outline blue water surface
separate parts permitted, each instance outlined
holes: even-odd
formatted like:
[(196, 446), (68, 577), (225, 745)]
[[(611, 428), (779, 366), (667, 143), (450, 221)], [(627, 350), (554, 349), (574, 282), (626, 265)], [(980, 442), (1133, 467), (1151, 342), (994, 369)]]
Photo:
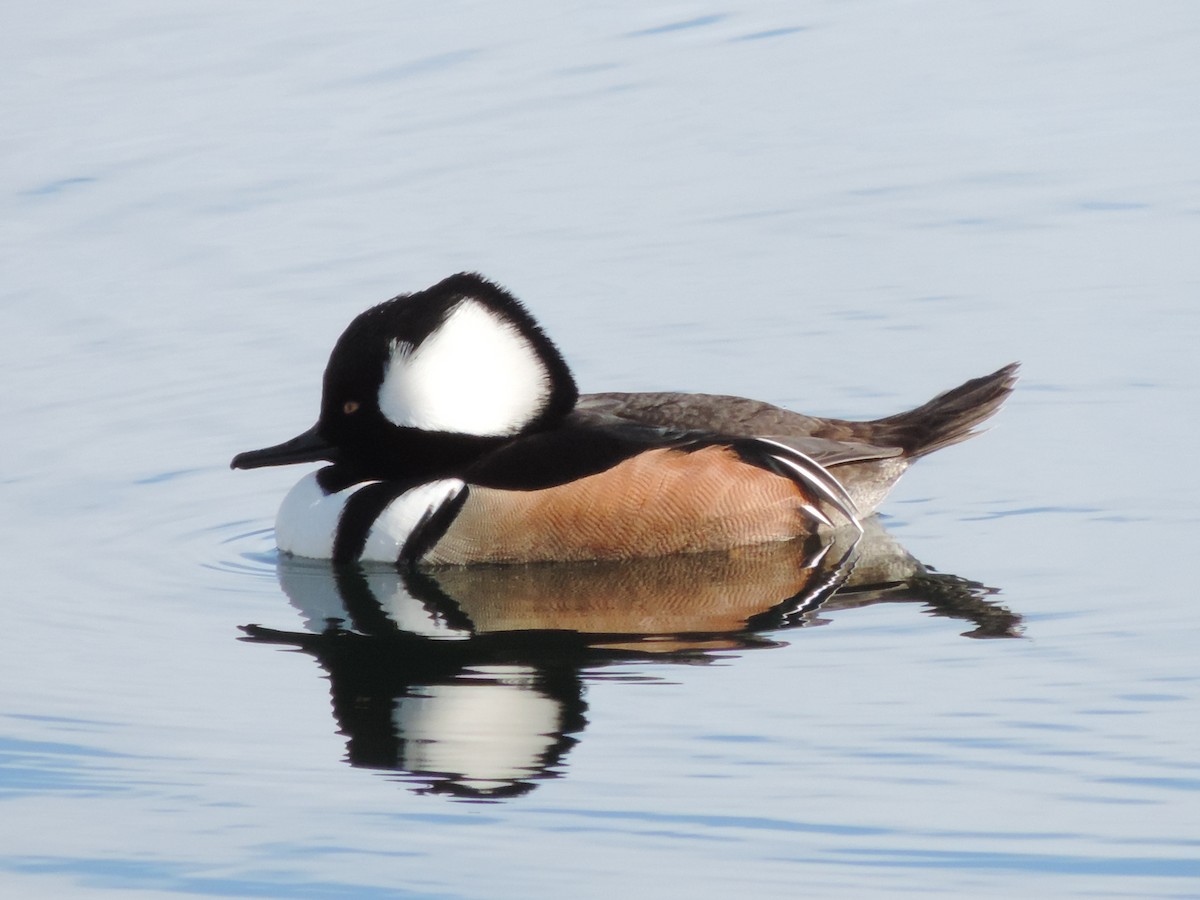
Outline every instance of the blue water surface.
[[(0, 894), (17, 897), (812, 897), (964, 896), (1191, 897), (1200, 894), (1200, 611), (1190, 586), (1200, 480), (1190, 460), (1200, 399), (1200, 182), (1199, 9), (1190, 3), (1011, 3), (473, 4), (102, 3), (11, 5), (0, 13), (4, 48), (0, 340), (5, 618), (0, 706)], [(294, 436), (314, 421), (324, 360), (345, 323), (367, 306), (462, 270), (479, 270), (516, 292), (557, 340), (584, 390), (694, 390), (751, 396), (818, 414), (862, 419), (895, 413), (1015, 359), (1024, 364), (1018, 389), (985, 436), (920, 461), (883, 507), (896, 556), (942, 574), (904, 589), (843, 588), (787, 610), (715, 609), (685, 637), (528, 644), (519, 635), (582, 615), (611, 610), (612, 586), (587, 579), (525, 595), (498, 584), (442, 583), (464, 616), (502, 639), (464, 639), (462, 622), (376, 573), (351, 585), (276, 557), (273, 511), (299, 470), (228, 471), (232, 454)], [(727, 634), (723, 621), (769, 612), (752, 633)], [(439, 637), (383, 634), (398, 615)], [(701, 572), (645, 575), (675, 587)]]

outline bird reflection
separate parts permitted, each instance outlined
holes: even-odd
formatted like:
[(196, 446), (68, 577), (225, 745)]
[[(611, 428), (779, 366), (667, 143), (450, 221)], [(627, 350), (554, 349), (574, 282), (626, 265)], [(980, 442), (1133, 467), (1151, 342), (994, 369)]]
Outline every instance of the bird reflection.
[(282, 589), (305, 620), (307, 631), (285, 632), (248, 624), (245, 640), (293, 647), (312, 655), (329, 674), (334, 715), (346, 739), (349, 764), (392, 772), (417, 789), (475, 800), (497, 800), (529, 792), (539, 781), (562, 774), (564, 757), (586, 726), (582, 670), (594, 680), (602, 669), (632, 660), (705, 663), (717, 652), (781, 646), (778, 631), (826, 624), (829, 612), (879, 603), (915, 603), (931, 614), (971, 622), (969, 637), (1017, 637), (1021, 618), (990, 599), (995, 590), (962, 578), (932, 571), (904, 551), (873, 518), (862, 535), (837, 533), (834, 538), (747, 547), (727, 552), (616, 562), (458, 567), (416, 572), (381, 566), (339, 566), (281, 557), (277, 569)]

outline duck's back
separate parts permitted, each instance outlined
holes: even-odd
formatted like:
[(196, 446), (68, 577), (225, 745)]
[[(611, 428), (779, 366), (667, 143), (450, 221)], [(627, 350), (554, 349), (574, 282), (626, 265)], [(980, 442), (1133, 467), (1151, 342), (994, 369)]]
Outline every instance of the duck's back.
[(914, 409), (881, 419), (853, 421), (804, 415), (768, 403), (734, 396), (662, 392), (586, 394), (580, 397), (569, 419), (594, 426), (623, 422), (668, 429), (709, 432), (724, 435), (768, 438), (798, 450), (828, 469), (843, 484), (862, 516), (874, 511), (913, 460), (973, 436), (976, 427), (995, 413), (1014, 387), (1018, 365), (1012, 363), (988, 375), (972, 379)]

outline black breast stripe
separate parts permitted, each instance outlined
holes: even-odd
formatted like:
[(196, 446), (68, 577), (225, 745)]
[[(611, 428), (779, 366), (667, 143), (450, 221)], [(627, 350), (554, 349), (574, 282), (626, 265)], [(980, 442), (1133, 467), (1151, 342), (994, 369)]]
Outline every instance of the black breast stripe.
[(383, 511), (392, 501), (412, 487), (408, 484), (384, 481), (367, 485), (350, 496), (341, 512), (332, 549), (332, 562), (337, 563), (355, 562), (361, 557), (372, 526)]
[(461, 490), (438, 506), (429, 508), (410, 533), (399, 553), (397, 564), (403, 566), (415, 564), (441, 539), (464, 505), (471, 490), (465, 484)]

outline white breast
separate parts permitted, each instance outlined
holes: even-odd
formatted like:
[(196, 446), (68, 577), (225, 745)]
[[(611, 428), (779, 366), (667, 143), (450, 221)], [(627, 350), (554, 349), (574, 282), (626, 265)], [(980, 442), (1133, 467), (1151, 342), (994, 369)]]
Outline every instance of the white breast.
[[(277, 545), (282, 552), (296, 556), (330, 560), (346, 505), (354, 494), (377, 481), (360, 482), (338, 492), (326, 494), (318, 482), (317, 473), (313, 472), (301, 479), (286, 495), (277, 514), (275, 528)], [(385, 507), (372, 524), (360, 560), (395, 563), (407, 539), (426, 516), (462, 491), (465, 484), (459, 479), (444, 479), (417, 486), (398, 496)]]

